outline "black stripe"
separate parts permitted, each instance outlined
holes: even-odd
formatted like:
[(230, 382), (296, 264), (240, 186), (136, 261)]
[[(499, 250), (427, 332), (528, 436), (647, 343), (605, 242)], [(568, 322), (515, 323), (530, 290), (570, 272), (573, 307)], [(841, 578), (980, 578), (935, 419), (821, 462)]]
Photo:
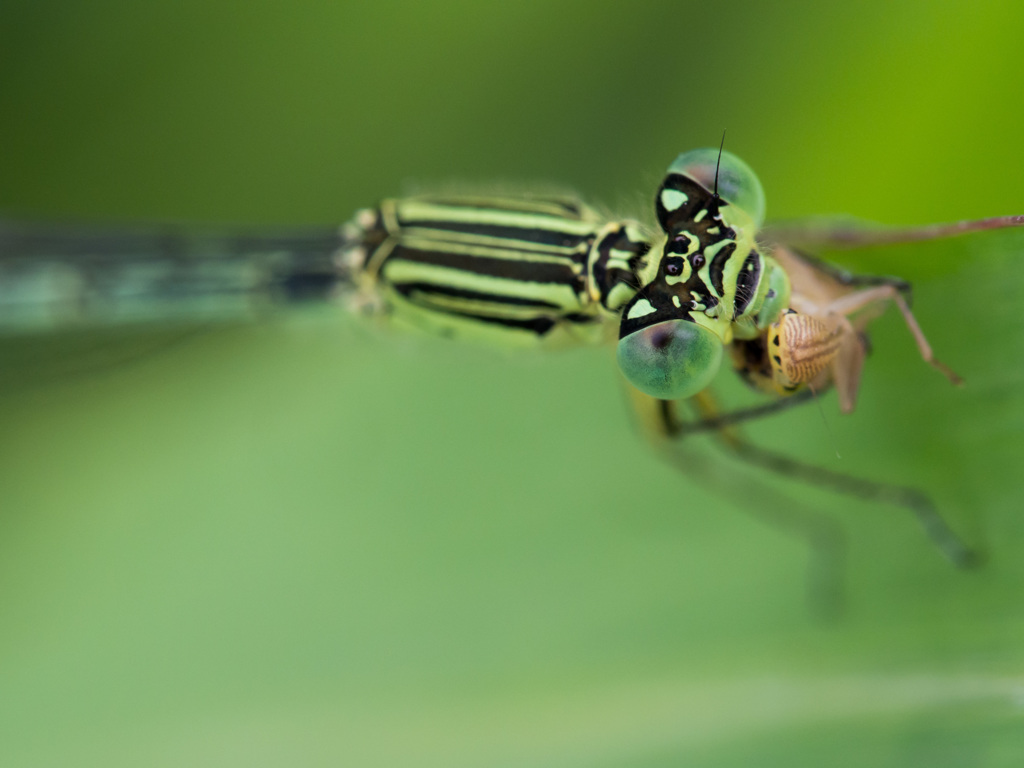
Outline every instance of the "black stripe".
[(724, 269), (729, 259), (736, 249), (735, 243), (729, 243), (718, 252), (713, 258), (709, 268), (709, 273), (712, 286), (720, 297), (724, 295), (723, 278)]
[(558, 310), (563, 309), (560, 305), (542, 300), (521, 297), (487, 293), (452, 287), (421, 282), (397, 283), (393, 286), (397, 292), (408, 298), (414, 293), (424, 296), (443, 296), (490, 302), (497, 304), (526, 307), (535, 307), (542, 310), (554, 309)]
[(402, 219), (398, 220), (401, 228), (408, 229), (420, 228), (441, 232), (448, 232), (510, 240), (518, 240), (536, 244), (570, 248), (576, 248), (590, 241), (594, 235), (580, 235), (532, 227), (526, 227), (427, 219)]
[[(601, 304), (609, 309), (608, 300), (613, 289), (620, 283), (625, 284), (636, 290), (641, 287), (635, 273), (643, 256), (650, 250), (650, 245), (644, 241), (637, 242), (630, 240), (625, 225), (608, 233), (596, 246), (598, 256), (593, 263), (592, 271), (595, 285), (599, 291)], [(612, 257), (612, 250), (636, 254), (629, 258), (630, 272), (619, 267), (608, 268), (608, 264)]]
[(397, 245), (382, 265), (381, 273), (387, 280), (387, 265), (393, 259), (400, 259), (412, 262), (439, 266), (479, 275), (524, 282), (567, 285), (577, 292), (583, 291), (584, 277), (573, 270), (569, 263), (559, 264), (526, 261), (519, 259), (502, 259), (441, 251), (428, 251)]
[[(755, 295), (761, 276), (761, 266), (762, 262), (756, 250), (751, 250), (743, 264), (738, 275), (733, 319), (744, 313)], [(748, 266), (754, 266), (753, 270), (748, 270)]]
[(519, 329), (532, 332), (539, 336), (544, 336), (558, 324), (558, 319), (547, 316), (540, 316), (529, 319), (521, 319), (491, 316), (459, 311), (446, 307), (439, 307), (431, 305), (429, 309), (455, 317), (476, 321), (512, 329)]

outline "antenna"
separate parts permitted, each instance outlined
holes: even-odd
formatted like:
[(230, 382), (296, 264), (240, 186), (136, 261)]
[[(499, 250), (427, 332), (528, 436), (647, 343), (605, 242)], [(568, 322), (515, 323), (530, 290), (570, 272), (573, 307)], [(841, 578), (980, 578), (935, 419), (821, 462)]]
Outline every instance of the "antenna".
[(717, 189), (718, 183), (719, 171), (721, 158), (724, 147), (725, 129), (723, 131), (718, 157), (716, 163), (716, 167), (714, 185), (714, 190), (713, 194), (716, 199), (719, 197)]

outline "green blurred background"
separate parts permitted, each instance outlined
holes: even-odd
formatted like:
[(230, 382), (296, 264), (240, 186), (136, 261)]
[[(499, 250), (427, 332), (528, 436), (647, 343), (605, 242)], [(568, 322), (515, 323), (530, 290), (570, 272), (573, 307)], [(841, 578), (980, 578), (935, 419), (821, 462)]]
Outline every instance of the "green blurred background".
[[(632, 430), (607, 349), (525, 357), (371, 332), (333, 309), (202, 334), (117, 365), (0, 390), (0, 764), (14, 766), (626, 766), (1016, 766), (1024, 764), (1024, 533), (1021, 498), (1024, 412), (1024, 237), (1010, 233), (844, 256), (847, 265), (913, 279), (918, 316), (937, 350), (969, 383), (957, 391), (921, 362), (894, 312), (877, 321), (857, 414), (839, 417), (834, 398), (754, 427), (760, 442), (835, 469), (928, 489), (964, 537), (988, 545), (992, 559), (980, 572), (958, 573), (938, 556), (908, 514), (749, 474), (721, 456), (719, 479), (700, 486), (656, 459)], [(689, 2), (302, 2), (48, 3), (6, 0), (0, 8), (0, 211), (101, 220), (182, 220), (253, 225), (339, 223), (357, 208), (421, 183), (545, 180), (568, 185), (609, 206), (641, 211), (676, 153), (720, 140), (760, 172), (773, 218), (843, 212), (898, 225), (1024, 212), (1022, 117), (1024, 7), (1018, 2), (705, 3)], [(845, 609), (829, 622), (809, 610), (807, 547), (750, 515), (783, 504), (825, 511), (849, 531)], [(730, 496), (708, 489), (725, 478)]]

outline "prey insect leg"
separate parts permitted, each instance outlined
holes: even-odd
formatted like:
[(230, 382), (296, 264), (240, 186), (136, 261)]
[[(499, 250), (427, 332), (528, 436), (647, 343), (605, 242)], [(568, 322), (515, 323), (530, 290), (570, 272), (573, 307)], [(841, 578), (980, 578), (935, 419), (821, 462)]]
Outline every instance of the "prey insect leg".
[(914, 338), (922, 359), (941, 372), (953, 383), (957, 385), (962, 384), (962, 379), (947, 366), (935, 357), (930, 345), (900, 290), (892, 285), (879, 285), (874, 287), (853, 292), (833, 300), (822, 308), (823, 312), (846, 316), (877, 303), (889, 301), (896, 305), (902, 315), (907, 326)]
[(824, 219), (813, 219), (779, 223), (763, 229), (763, 236), (773, 242), (824, 248), (848, 249), (929, 241), (978, 232), (1024, 226), (1024, 215), (1009, 215), (976, 220), (970, 220), (913, 227), (884, 227), (865, 222), (831, 221)]

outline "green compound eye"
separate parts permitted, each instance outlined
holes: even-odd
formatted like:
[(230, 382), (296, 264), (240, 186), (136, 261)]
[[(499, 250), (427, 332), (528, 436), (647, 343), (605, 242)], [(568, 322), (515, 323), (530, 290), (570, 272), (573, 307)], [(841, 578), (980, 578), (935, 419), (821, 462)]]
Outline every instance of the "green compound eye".
[[(722, 198), (746, 212), (758, 227), (763, 223), (765, 212), (765, 195), (759, 179), (749, 166), (733, 154), (723, 150), (718, 173), (718, 193)], [(715, 148), (706, 148), (689, 151), (680, 155), (669, 167), (668, 172), (689, 176), (710, 191), (715, 190), (715, 172), (719, 157), (719, 150)]]
[(643, 328), (620, 339), (617, 349), (617, 360), (621, 370), (632, 385), (649, 396), (667, 400), (690, 397), (708, 386), (720, 367), (723, 355), (723, 343), (713, 332), (691, 321), (669, 320)]
[(768, 284), (769, 289), (766, 295), (762, 306), (756, 318), (756, 327), (761, 330), (766, 330), (789, 305), (791, 296), (791, 286), (786, 271), (772, 261), (769, 267)]

